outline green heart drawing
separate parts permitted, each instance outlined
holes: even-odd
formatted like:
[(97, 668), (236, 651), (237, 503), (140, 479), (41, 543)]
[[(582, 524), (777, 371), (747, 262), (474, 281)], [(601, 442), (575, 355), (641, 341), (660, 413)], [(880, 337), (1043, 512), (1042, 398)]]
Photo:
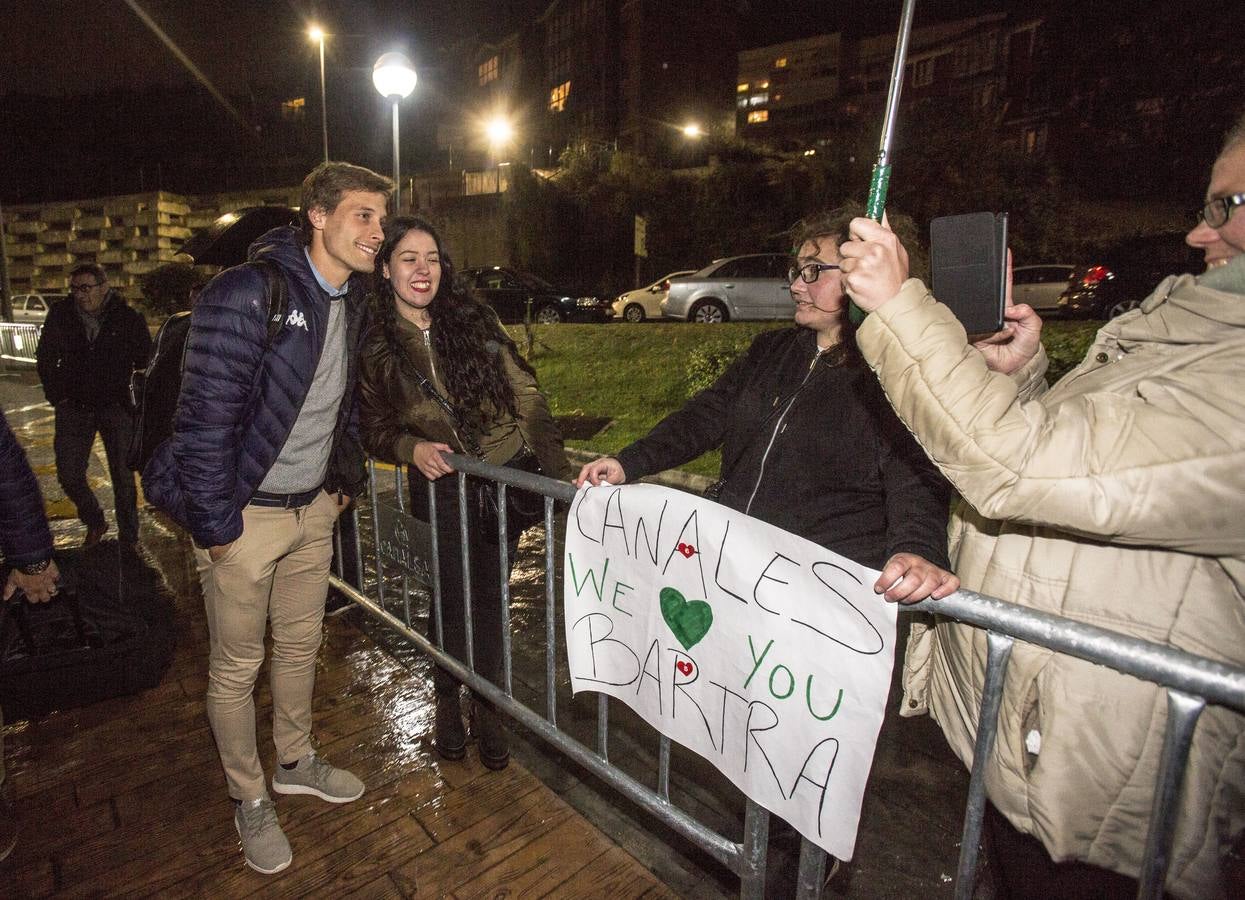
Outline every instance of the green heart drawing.
[(665, 587), (660, 592), (660, 606), (663, 617), (671, 630), (685, 650), (689, 650), (707, 634), (713, 622), (713, 613), (708, 603), (701, 600), (687, 601), (680, 591), (672, 587)]

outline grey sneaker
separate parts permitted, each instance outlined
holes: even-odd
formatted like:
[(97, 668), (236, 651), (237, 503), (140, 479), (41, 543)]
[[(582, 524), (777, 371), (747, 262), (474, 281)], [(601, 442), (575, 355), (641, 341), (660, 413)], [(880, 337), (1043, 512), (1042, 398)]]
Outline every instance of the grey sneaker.
[(283, 794), (309, 794), (332, 803), (344, 803), (358, 799), (363, 793), (365, 788), (363, 782), (350, 772), (335, 767), (320, 758), (312, 751), (300, 759), (294, 769), (277, 768), (272, 780), (272, 787), (275, 792)]
[(240, 837), (247, 866), (263, 874), (275, 874), (288, 867), (293, 859), (290, 845), (279, 824), (273, 801), (265, 797), (238, 804), (235, 814), (235, 826)]

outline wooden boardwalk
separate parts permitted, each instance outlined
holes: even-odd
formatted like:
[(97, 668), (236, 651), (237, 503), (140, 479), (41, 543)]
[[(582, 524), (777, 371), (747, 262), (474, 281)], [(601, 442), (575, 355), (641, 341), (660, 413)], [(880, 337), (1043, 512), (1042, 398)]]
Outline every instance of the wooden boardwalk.
[[(485, 770), (471, 751), (463, 762), (442, 762), (431, 749), (431, 692), (423, 675), (397, 664), (345, 618), (329, 620), (317, 675), (314, 734), (324, 757), (361, 775), (368, 787), (362, 800), (336, 807), (309, 796), (277, 797), (278, 814), (293, 847), (293, 865), (276, 876), (261, 876), (245, 866), (204, 708), (207, 656), (206, 625), (189, 553), (173, 533), (156, 534), (149, 519), (143, 532), (178, 597), (178, 645), (174, 663), (160, 686), (144, 693), (6, 726), (5, 748), (19, 826), (19, 842), (12, 856), (0, 865), (0, 895), (10, 897), (75, 896), (259, 896), (496, 897), (675, 896), (652, 874), (515, 761), (502, 773)], [(261, 673), (257, 693), (260, 750), (269, 774), (274, 763), (270, 735), (271, 709), (266, 672)]]

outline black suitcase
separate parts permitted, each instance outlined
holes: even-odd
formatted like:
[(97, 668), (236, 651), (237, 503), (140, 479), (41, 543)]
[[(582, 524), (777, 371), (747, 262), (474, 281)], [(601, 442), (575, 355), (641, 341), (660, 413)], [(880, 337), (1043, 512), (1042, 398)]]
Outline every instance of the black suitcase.
[(107, 698), (131, 694), (156, 686), (171, 662), (174, 646), (172, 595), (161, 575), (132, 550), (122, 550), (111, 540), (89, 549), (58, 552), (55, 558), (62, 577), (57, 597), (47, 603), (33, 605), (18, 595), (5, 604), (0, 621), (0, 704), (6, 721), (42, 716), (51, 711), (90, 704)]

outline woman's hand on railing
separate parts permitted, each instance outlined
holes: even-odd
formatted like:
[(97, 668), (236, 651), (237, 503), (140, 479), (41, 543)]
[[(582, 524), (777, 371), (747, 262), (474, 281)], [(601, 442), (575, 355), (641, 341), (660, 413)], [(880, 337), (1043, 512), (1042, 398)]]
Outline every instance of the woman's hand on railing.
[(893, 555), (887, 562), (874, 586), (874, 592), (881, 593), (888, 602), (913, 603), (929, 598), (937, 600), (945, 598), (960, 588), (960, 580), (955, 574), (941, 568), (916, 554), (900, 552)]
[(583, 487), (585, 483), (592, 487), (604, 483), (615, 485), (626, 483), (626, 475), (618, 460), (612, 457), (605, 457), (593, 461), (584, 465), (574, 483), (577, 489)]
[(455, 470), (441, 455), (445, 452), (454, 452), (450, 446), (442, 442), (422, 441), (415, 445), (412, 455), (412, 463), (423, 476), (430, 480), (435, 480), (447, 474), (452, 474)]

